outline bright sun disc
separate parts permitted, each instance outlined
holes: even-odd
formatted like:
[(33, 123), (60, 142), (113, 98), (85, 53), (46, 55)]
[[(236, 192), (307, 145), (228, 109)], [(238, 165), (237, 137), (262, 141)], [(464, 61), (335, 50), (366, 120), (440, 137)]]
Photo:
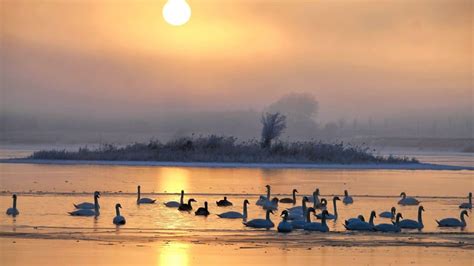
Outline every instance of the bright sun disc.
[(164, 5), (162, 13), (165, 20), (168, 23), (175, 26), (179, 26), (184, 24), (189, 21), (189, 20), (191, 16), (191, 9), (187, 2), (184, 0), (168, 0), (168, 2)]

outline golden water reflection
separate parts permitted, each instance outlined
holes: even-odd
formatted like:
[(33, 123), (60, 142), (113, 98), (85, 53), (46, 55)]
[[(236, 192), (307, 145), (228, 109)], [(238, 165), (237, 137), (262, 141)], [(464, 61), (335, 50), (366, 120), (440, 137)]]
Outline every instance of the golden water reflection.
[(183, 266), (189, 265), (189, 244), (185, 243), (177, 242), (170, 242), (165, 245), (157, 247), (159, 249), (157, 250), (158, 256), (157, 265)]
[(157, 180), (155, 188), (155, 191), (163, 191), (169, 193), (180, 193), (181, 190), (190, 191), (190, 170), (185, 168), (169, 167), (164, 167), (162, 168), (158, 168), (156, 180)]

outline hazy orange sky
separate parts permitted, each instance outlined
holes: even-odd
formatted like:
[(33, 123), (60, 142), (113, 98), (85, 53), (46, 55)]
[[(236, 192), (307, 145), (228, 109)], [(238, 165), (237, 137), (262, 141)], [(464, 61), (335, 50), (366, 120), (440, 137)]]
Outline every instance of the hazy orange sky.
[(323, 116), (330, 117), (397, 113), (403, 110), (472, 110), (473, 96), (472, 91), (473, 63), (472, 24), (473, 8), (471, 0), (419, 0), (375, 1), (339, 0), (304, 1), (294, 0), (224, 0), (188, 1), (192, 9), (191, 21), (181, 27), (167, 25), (160, 14), (165, 1), (117, 0), (49, 0), (1, 0), (1, 97), (3, 111), (109, 114), (164, 112), (172, 110), (208, 110), (261, 108), (288, 92), (310, 92), (318, 99)]

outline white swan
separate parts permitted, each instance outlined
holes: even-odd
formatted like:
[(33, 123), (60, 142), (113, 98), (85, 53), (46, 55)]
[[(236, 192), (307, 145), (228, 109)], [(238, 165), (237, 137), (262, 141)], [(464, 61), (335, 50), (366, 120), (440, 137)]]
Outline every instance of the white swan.
[(304, 227), (307, 223), (311, 222), (311, 218), (310, 217), (312, 211), (314, 214), (315, 209), (311, 207), (306, 209), (304, 215), (304, 219), (297, 219), (290, 222), (292, 225), (294, 229), (304, 229)]
[(247, 217), (247, 206), (249, 203), (249, 202), (246, 198), (243, 203), (243, 212), (241, 213), (234, 211), (225, 212), (217, 215), (221, 218), (230, 219), (239, 219), (241, 218), (245, 220)]
[(422, 229), (424, 226), (422, 220), (422, 211), (424, 211), (424, 210), (423, 206), (419, 206), (418, 211), (418, 221), (417, 221), (410, 219), (405, 219), (399, 222), (399, 224), (400, 228), (411, 229)]
[(403, 205), (418, 205), (420, 202), (416, 199), (413, 197), (407, 197), (405, 192), (403, 192), (399, 195), (403, 198), (398, 201), (398, 204)]
[(258, 228), (264, 228), (268, 229), (274, 227), (274, 223), (270, 220), (270, 213), (274, 214), (272, 210), (267, 210), (266, 213), (266, 218), (264, 219), (254, 219), (247, 222), (243, 222), (243, 224), (249, 227)]
[(277, 228), (278, 232), (284, 233), (288, 233), (292, 231), (293, 229), (293, 228), (292, 224), (287, 221), (288, 215), (288, 211), (286, 210), (284, 210), (281, 214), (283, 217), (282, 221), (280, 222)]
[(296, 204), (296, 193), (298, 193), (297, 189), (293, 189), (292, 194), (292, 198), (284, 198), (279, 200), (279, 202), (284, 203), (290, 203), (294, 205)]
[(94, 208), (93, 210), (89, 209), (79, 209), (75, 211), (68, 213), (72, 216), (98, 216), (100, 215), (99, 208), (98, 198), (100, 198), (100, 193), (95, 193), (94, 196)]
[[(95, 207), (94, 203), (86, 202), (82, 202), (84, 203), (77, 204), (73, 204), (76, 209), (94, 209)], [(93, 195), (94, 197), (95, 198), (98, 194), (100, 197), (100, 193), (99, 191), (95, 191)], [(100, 208), (100, 205), (97, 207)]]
[(288, 220), (302, 220), (306, 219), (307, 208), (306, 203), (308, 200), (308, 198), (307, 197), (303, 197), (302, 202), (302, 206), (298, 206), (287, 209), (289, 214), (288, 216)]
[(374, 231), (374, 219), (376, 216), (376, 212), (374, 211), (372, 211), (370, 217), (369, 222), (367, 222), (360, 220), (353, 220), (355, 221), (348, 223), (347, 221), (344, 225), (344, 228), (345, 226), (346, 230), (359, 231)]
[(343, 203), (346, 204), (352, 204), (353, 202), (353, 198), (350, 196), (349, 195), (347, 190), (344, 190), (344, 194)]
[(181, 194), (179, 203), (178, 201), (169, 201), (164, 203), (165, 206), (171, 208), (178, 208), (181, 204), (185, 203), (183, 202), (184, 198), (184, 190), (181, 190)]
[(303, 229), (307, 231), (312, 231), (327, 232), (330, 230), (329, 229), (326, 223), (326, 215), (328, 214), (327, 210), (323, 210), (322, 213), (322, 221), (321, 223), (317, 222), (311, 222), (309, 217), (310, 212), (316, 213), (314, 208), (310, 208), (309, 210), (308, 208), (308, 220), (306, 224)]
[(262, 195), (259, 198), (256, 203), (256, 205), (260, 206), (264, 206), (265, 203), (269, 201), (270, 201), (271, 192), (271, 188), (270, 185), (267, 185), (265, 186), (267, 190), (267, 195), (266, 197)]
[[(333, 200), (334, 214), (327, 213), (326, 218), (328, 220), (337, 220), (338, 215), (337, 210), (336, 201), (341, 199), (337, 196), (336, 196), (332, 198), (334, 199)], [(322, 213), (318, 214), (315, 216), (319, 219), (322, 219)]]
[(263, 204), (263, 209), (268, 210), (276, 210), (278, 209), (278, 205), (279, 199), (275, 197), (276, 198), (274, 198), (270, 201), (265, 202), (264, 206)]
[(318, 199), (319, 203), (320, 204), (313, 204), (313, 207), (316, 209), (323, 210), (327, 210), (327, 200), (325, 198), (321, 198), (320, 202)]
[(139, 184), (137, 187), (137, 204), (151, 204), (155, 203), (156, 200), (155, 199), (145, 198), (141, 198), (141, 187)]
[(13, 205), (12, 207), (7, 209), (6, 214), (9, 215), (14, 216), (19, 215), (19, 212), (17, 208), (17, 196), (18, 195), (14, 194), (12, 196), (13, 201)]
[(375, 231), (384, 232), (400, 232), (401, 230), (399, 225), (400, 219), (401, 218), (403, 218), (401, 213), (397, 213), (396, 218), (396, 222), (392, 224), (385, 223), (379, 224), (374, 226)]
[(114, 217), (113, 222), (116, 225), (122, 225), (126, 224), (126, 221), (124, 217), (120, 213), (120, 208), (122, 208), (121, 204), (117, 203), (115, 207), (116, 212), (116, 216)]
[(464, 215), (469, 216), (467, 210), (463, 210), (460, 214), (460, 220), (455, 218), (446, 218), (439, 221), (437, 219), (436, 222), (437, 222), (439, 227), (464, 227), (466, 226), (466, 222), (464, 216)]
[(469, 192), (468, 196), (469, 202), (460, 204), (459, 207), (459, 208), (466, 209), (472, 209), (472, 192)]
[(208, 203), (209, 202), (205, 201), (205, 206), (203, 207), (198, 208), (198, 209), (195, 213), (195, 215), (200, 216), (208, 216), (210, 214), (208, 210)]
[(379, 217), (383, 218), (387, 218), (394, 219), (395, 217), (396, 212), (396, 208), (394, 207), (392, 207), (390, 211), (385, 211), (379, 214)]

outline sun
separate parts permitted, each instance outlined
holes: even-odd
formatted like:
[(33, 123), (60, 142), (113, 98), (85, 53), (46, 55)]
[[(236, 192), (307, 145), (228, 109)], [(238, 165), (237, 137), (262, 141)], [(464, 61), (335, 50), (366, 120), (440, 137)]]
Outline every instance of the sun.
[(164, 5), (162, 13), (164, 18), (166, 22), (174, 26), (179, 26), (183, 25), (188, 22), (191, 16), (191, 9), (189, 5), (186, 1), (187, 0), (168, 0), (166, 4)]

